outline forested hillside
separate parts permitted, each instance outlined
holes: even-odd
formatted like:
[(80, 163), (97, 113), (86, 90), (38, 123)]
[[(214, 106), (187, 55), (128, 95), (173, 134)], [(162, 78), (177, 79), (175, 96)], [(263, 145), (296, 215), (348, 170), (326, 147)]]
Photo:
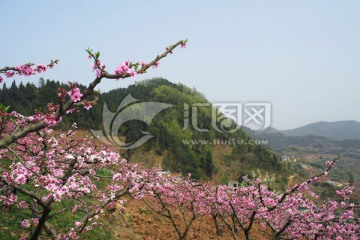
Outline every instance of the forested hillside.
[[(216, 131), (211, 127), (212, 113), (212, 107), (201, 107), (197, 109), (197, 126), (202, 129), (209, 129), (208, 132), (195, 131), (192, 125), (183, 130), (184, 122), (184, 104), (191, 106), (198, 103), (209, 103), (203, 95), (197, 91), (181, 84), (175, 84), (163, 79), (153, 79), (132, 84), (127, 88), (121, 88), (100, 94), (99, 103), (90, 109), (79, 114), (73, 114), (62, 123), (60, 127), (67, 127), (73, 122), (77, 122), (79, 127), (85, 130), (102, 128), (102, 115), (104, 102), (108, 107), (114, 113), (124, 98), (130, 94), (134, 98), (142, 102), (160, 102), (175, 105), (165, 110), (156, 116), (149, 126), (141, 121), (129, 121), (122, 125), (118, 132), (120, 136), (126, 138), (126, 142), (135, 141), (143, 135), (143, 131), (150, 132), (154, 137), (139, 148), (125, 151), (121, 154), (131, 161), (138, 161), (153, 165), (160, 163), (163, 169), (186, 174), (190, 172), (195, 179), (211, 179), (215, 177), (217, 181), (225, 183), (230, 180), (241, 180), (243, 175), (252, 176), (261, 174), (278, 173), (277, 182), (284, 186), (286, 181), (287, 167), (281, 163), (278, 157), (266, 146), (250, 143), (251, 138), (241, 129), (233, 133), (224, 133)], [(38, 87), (31, 83), (17, 85), (13, 83), (10, 87), (4, 86), (0, 93), (0, 102), (25, 115), (33, 114), (34, 109), (43, 109), (45, 102), (57, 102), (56, 93), (59, 87), (67, 89), (67, 84), (41, 79)], [(232, 145), (234, 139), (241, 143)], [(80, 90), (85, 87), (79, 86)], [(153, 159), (160, 159), (158, 162)], [(226, 144), (216, 144), (221, 142)]]

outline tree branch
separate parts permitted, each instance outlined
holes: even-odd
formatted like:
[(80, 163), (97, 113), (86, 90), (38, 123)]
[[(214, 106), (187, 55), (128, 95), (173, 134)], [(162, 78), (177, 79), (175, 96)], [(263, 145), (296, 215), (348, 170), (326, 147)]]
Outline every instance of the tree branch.
[[(0, 149), (6, 147), (15, 142), (19, 139), (26, 136), (28, 134), (42, 129), (48, 126), (44, 121), (40, 121), (42, 122), (34, 123), (30, 124), (13, 132), (13, 133), (6, 137), (0, 140)], [(85, 89), (81, 98), (81, 101), (94, 94), (94, 90), (97, 85), (101, 82), (102, 78), (114, 79), (123, 78), (121, 79), (127, 78), (132, 76), (128, 73), (118, 74), (111, 74), (105, 71), (100, 77), (95, 78), (95, 80), (89, 84), (89, 86)], [(157, 56), (154, 60), (147, 64), (137, 71), (137, 74), (141, 74), (145, 73), (147, 69), (154, 65), (161, 59), (165, 57), (174, 49), (185, 42), (181, 40), (167, 49), (165, 52)], [(62, 108), (58, 108), (55, 114), (55, 120), (59, 120), (64, 114), (68, 110), (73, 106), (74, 102), (73, 103), (70, 99)], [(4, 68), (7, 69), (9, 68)]]

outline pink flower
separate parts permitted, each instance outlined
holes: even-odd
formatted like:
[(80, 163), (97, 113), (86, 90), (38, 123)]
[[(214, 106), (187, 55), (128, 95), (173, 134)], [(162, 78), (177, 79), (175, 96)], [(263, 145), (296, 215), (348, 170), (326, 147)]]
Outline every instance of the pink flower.
[(67, 109), (66, 114), (70, 114), (74, 112), (76, 110), (73, 108), (68, 110)]
[(93, 229), (92, 228), (91, 226), (88, 226), (84, 228), (85, 231), (89, 231)]
[(47, 69), (46, 65), (40, 64), (42, 65), (37, 65), (37, 69), (36, 70), (38, 73), (45, 72)]
[(131, 76), (135, 78), (136, 80), (137, 76), (137, 72), (136, 71), (132, 71), (131, 74)]
[(101, 71), (98, 69), (95, 70), (96, 74), (97, 75), (95, 76), (99, 78), (101, 75)]
[(39, 219), (37, 218), (33, 218), (32, 220), (33, 224), (37, 225), (39, 223)]
[(17, 195), (11, 194), (9, 198), (9, 200), (12, 204), (16, 202), (17, 202)]
[(12, 71), (8, 71), (10, 72), (6, 72), (5, 75), (7, 78), (13, 77), (15, 73)]
[(50, 116), (50, 117), (47, 116), (44, 120), (45, 123), (48, 124), (49, 127), (53, 127), (57, 125), (58, 123), (62, 121), (62, 117), (61, 117), (56, 121), (54, 117)]
[(75, 222), (75, 226), (79, 226), (77, 227), (81, 226), (81, 222), (77, 221)]
[(21, 226), (23, 228), (29, 228), (30, 226), (30, 221), (26, 219), (22, 221)]
[(152, 68), (154, 69), (158, 68), (158, 67), (160, 64), (160, 62), (157, 62), (153, 64)]
[(182, 42), (180, 48), (186, 48), (186, 44), (188, 44), (186, 42)]
[(30, 76), (35, 74), (35, 72), (33, 68), (29, 65), (24, 64), (24, 65), (19, 66), (15, 67), (19, 73), (21, 75)]
[(84, 107), (87, 111), (88, 110), (91, 108), (92, 108), (92, 106), (90, 102), (87, 102)]
[(125, 62), (118, 66), (116, 70), (115, 69), (115, 74), (130, 73), (131, 71), (131, 70), (128, 66), (128, 61), (125, 61)]
[(84, 96), (80, 93), (80, 89), (78, 88), (73, 88), (71, 91), (67, 92), (73, 102), (76, 102), (80, 101), (82, 96)]
[(75, 228), (71, 228), (69, 232), (68, 237), (71, 239), (75, 239), (77, 235), (77, 234), (74, 229)]
[(113, 180), (116, 181), (120, 181), (120, 180), (122, 176), (120, 173), (116, 173), (115, 175), (114, 173)]
[(143, 68), (145, 66), (148, 64), (144, 61), (141, 61), (139, 62)]
[(20, 174), (16, 177), (15, 182), (16, 184), (21, 185), (25, 184), (27, 179), (25, 175), (21, 174)]
[(28, 208), (28, 206), (26, 202), (27, 201), (22, 201), (18, 203), (17, 206), (19, 208), (24, 208), (24, 209)]
[(0, 75), (0, 83), (4, 82), (3, 81), (3, 79)]

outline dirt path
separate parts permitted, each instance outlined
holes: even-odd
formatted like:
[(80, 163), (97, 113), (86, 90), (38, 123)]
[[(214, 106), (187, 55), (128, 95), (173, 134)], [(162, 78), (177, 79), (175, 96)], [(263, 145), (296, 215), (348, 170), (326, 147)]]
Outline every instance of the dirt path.
[(292, 185), (293, 179), (293, 178), (297, 176), (297, 174), (294, 174), (290, 176), (289, 175), (288, 180), (287, 187), (290, 187)]

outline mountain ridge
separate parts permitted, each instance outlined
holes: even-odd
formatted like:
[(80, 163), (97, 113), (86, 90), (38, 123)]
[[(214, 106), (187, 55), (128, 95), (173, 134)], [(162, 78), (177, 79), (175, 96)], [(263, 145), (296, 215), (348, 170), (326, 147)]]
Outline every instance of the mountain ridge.
[(304, 136), (311, 135), (325, 137), (329, 138), (333, 140), (347, 140), (360, 139), (360, 122), (353, 120), (345, 120), (341, 121), (336, 121), (332, 122), (322, 121), (317, 122), (308, 124), (297, 128), (286, 130), (276, 130), (281, 133), (285, 136)]

